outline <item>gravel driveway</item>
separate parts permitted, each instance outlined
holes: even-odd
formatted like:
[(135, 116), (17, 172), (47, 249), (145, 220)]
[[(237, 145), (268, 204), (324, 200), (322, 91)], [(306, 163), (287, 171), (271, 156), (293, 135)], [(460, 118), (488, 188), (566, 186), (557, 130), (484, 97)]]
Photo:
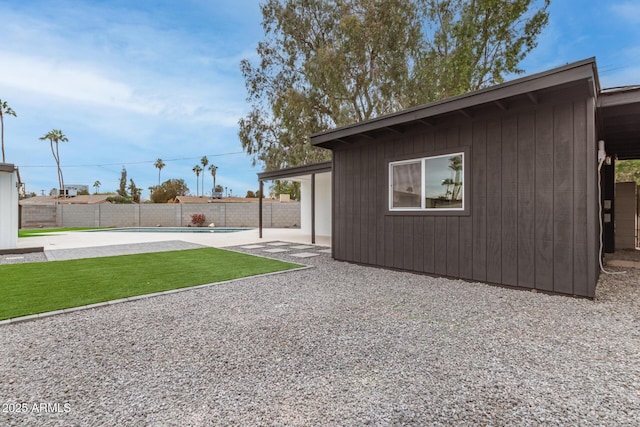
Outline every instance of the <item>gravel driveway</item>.
[[(335, 262), (325, 254), (302, 260), (315, 268), (232, 282), (206, 288), (0, 327), (0, 425), (178, 425), (319, 425), (526, 425), (637, 426), (640, 419), (640, 276), (637, 269), (625, 275), (603, 277), (596, 301), (540, 294)], [(269, 256), (293, 260), (288, 252)]]

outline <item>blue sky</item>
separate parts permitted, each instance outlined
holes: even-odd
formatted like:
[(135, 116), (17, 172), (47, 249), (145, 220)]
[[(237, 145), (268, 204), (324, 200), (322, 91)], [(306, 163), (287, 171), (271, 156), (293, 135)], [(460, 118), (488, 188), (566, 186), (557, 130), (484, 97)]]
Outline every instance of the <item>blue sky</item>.
[[(242, 150), (237, 134), (237, 122), (249, 109), (239, 63), (242, 58), (256, 59), (255, 47), (263, 37), (258, 0), (76, 1), (0, 0), (0, 18), (3, 40), (0, 49), (0, 98), (8, 102), (19, 116), (5, 118), (5, 141), (7, 161), (19, 165), (28, 192), (46, 193), (58, 184), (55, 164), (48, 145), (38, 138), (52, 129), (61, 129), (70, 140), (59, 148), (65, 183), (91, 185), (97, 180), (103, 183), (99, 191), (116, 191), (123, 165), (148, 199), (148, 187), (157, 184), (158, 174), (152, 163), (159, 157), (166, 162), (161, 179), (183, 178), (194, 194), (196, 190), (195, 174), (191, 170), (204, 154), (219, 167), (216, 181), (240, 196), (257, 189), (256, 173), (261, 171)], [(640, 84), (640, 2), (625, 0), (604, 2), (595, 0), (575, 1), (552, 0), (550, 23), (539, 40), (539, 45), (521, 65), (527, 75), (593, 56), (597, 59), (602, 87)], [(204, 187), (210, 191), (212, 178), (207, 173)]]

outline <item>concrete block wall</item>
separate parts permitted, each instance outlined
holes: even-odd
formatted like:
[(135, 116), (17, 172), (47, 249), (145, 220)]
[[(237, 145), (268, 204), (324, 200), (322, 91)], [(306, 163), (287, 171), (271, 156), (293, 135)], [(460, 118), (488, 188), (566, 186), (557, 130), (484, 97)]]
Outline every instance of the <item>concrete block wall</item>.
[(270, 223), (265, 223), (265, 228), (300, 228), (301, 216), (300, 207), (300, 203), (270, 203), (271, 211)]
[(180, 216), (180, 205), (176, 204), (144, 204), (139, 205), (140, 211), (140, 221), (139, 226), (144, 227), (154, 227), (158, 225), (168, 227), (176, 226), (176, 224), (179, 220)]
[[(205, 217), (205, 225), (213, 223), (218, 227), (227, 227), (225, 219), (225, 215), (228, 203), (213, 203), (209, 204), (186, 204), (182, 205), (181, 223), (177, 226), (188, 226), (192, 224), (191, 214), (203, 214)], [(257, 213), (255, 222), (257, 223)]]
[(96, 227), (95, 214), (97, 205), (75, 205), (73, 209), (68, 209), (69, 205), (62, 205), (62, 204), (57, 207), (58, 224), (59, 223), (61, 227)]
[[(258, 203), (211, 203), (207, 204), (115, 204), (75, 205), (68, 204), (52, 205), (22, 205), (22, 228), (49, 227), (107, 227), (111, 226), (122, 227), (154, 227), (158, 225), (166, 227), (185, 227), (191, 225), (191, 214), (205, 214), (205, 225), (213, 223), (218, 227), (258, 227)], [(268, 228), (300, 228), (300, 203), (292, 202), (288, 203), (263, 203), (263, 227)]]
[[(254, 226), (258, 225), (259, 216), (258, 203), (248, 203), (242, 204), (238, 204), (229, 204), (225, 213), (225, 222), (227, 227), (240, 227)], [(243, 205), (250, 205), (248, 206), (241, 206)]]
[(20, 207), (21, 215), (21, 227), (26, 228), (53, 228), (57, 226), (57, 214), (56, 205), (30, 205)]
[[(104, 204), (99, 206), (100, 213), (99, 226), (106, 227), (112, 226), (123, 227), (132, 227), (139, 226), (139, 219), (135, 217), (133, 207), (133, 205)], [(75, 205), (68, 205), (64, 207), (73, 209)]]

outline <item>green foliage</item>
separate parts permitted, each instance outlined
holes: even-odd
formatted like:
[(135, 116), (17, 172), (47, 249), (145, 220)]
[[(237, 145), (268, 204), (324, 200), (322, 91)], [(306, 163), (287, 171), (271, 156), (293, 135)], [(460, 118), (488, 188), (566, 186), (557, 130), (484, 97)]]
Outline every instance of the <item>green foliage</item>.
[(199, 249), (61, 261), (0, 265), (0, 275), (3, 279), (2, 296), (0, 300), (0, 319), (4, 319), (85, 305), (128, 297), (217, 282), (300, 267), (295, 264), (213, 248)]
[(501, 83), (506, 74), (523, 72), (517, 66), (537, 44), (537, 38), (548, 23), (548, 8), (550, 0), (423, 0), (425, 19), (425, 25), (423, 29), (425, 42), (416, 67), (416, 76), (412, 90), (417, 96), (412, 102), (416, 104), (438, 100)]
[(130, 183), (128, 188), (130, 192), (132, 201), (135, 203), (140, 203), (140, 198), (142, 189), (137, 187), (133, 179), (130, 179)]
[(629, 182), (634, 181), (640, 186), (640, 160), (617, 160), (615, 163), (615, 168), (616, 182)]
[(79, 190), (77, 193), (77, 195), (88, 195), (90, 194), (88, 190)]
[(548, 0), (268, 0), (261, 6), (265, 39), (258, 44), (257, 51), (260, 60), (256, 65), (245, 59), (240, 63), (252, 110), (239, 123), (239, 137), (244, 149), (256, 163), (263, 163), (266, 170), (327, 160), (330, 152), (309, 146), (309, 136), (314, 133), (370, 119), (420, 104), (470, 91), (500, 82), (506, 74), (519, 72), (517, 65), (535, 45), (537, 37), (548, 22)]
[(69, 228), (60, 228), (46, 229), (42, 228), (34, 229), (20, 229), (18, 232), (18, 237), (22, 238), (23, 237), (31, 237), (51, 233), (65, 232), (72, 231), (82, 231), (99, 229), (106, 228), (111, 228), (109, 227), (97, 227), (99, 228), (94, 227), (90, 228), (82, 227), (73, 227)]
[(123, 166), (121, 173), (119, 188), (118, 187), (117, 193), (122, 197), (128, 197), (127, 190), (127, 172), (125, 167)]
[(122, 196), (118, 194), (119, 195), (110, 196), (106, 199), (108, 202), (116, 204), (131, 204), (132, 202), (131, 198)]
[(155, 203), (166, 203), (170, 200), (174, 199), (178, 196), (182, 196), (189, 193), (189, 189), (185, 183), (183, 179), (169, 179), (158, 186), (154, 188), (150, 198)]
[(256, 194), (251, 190), (248, 190), (245, 197), (248, 198), (256, 198)]
[(1, 139), (1, 143), (2, 163), (6, 163), (5, 159), (4, 132), (4, 116), (10, 115), (16, 117), (15, 111), (8, 106), (7, 102), (0, 99), (0, 117)]
[(277, 197), (282, 194), (289, 194), (291, 200), (300, 201), (300, 183), (298, 182), (275, 180), (270, 188), (270, 189)]
[(101, 185), (101, 182), (98, 180), (96, 180), (93, 185), (93, 186), (95, 190), (94, 194), (98, 194), (99, 189)]

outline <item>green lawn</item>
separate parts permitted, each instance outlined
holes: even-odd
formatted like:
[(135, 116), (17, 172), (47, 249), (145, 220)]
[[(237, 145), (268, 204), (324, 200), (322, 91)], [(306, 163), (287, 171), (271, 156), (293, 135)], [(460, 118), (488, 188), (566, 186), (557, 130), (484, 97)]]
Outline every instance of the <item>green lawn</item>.
[(299, 265), (215, 248), (198, 249), (74, 260), (0, 265), (0, 320), (140, 295), (222, 281), (300, 267)]
[(36, 236), (48, 233), (57, 232), (76, 231), (93, 230), (105, 228), (110, 228), (108, 227), (102, 227), (98, 228), (94, 227), (89, 228), (77, 227), (72, 228), (63, 228), (41, 229), (20, 229), (18, 232), (18, 237), (27, 237)]

